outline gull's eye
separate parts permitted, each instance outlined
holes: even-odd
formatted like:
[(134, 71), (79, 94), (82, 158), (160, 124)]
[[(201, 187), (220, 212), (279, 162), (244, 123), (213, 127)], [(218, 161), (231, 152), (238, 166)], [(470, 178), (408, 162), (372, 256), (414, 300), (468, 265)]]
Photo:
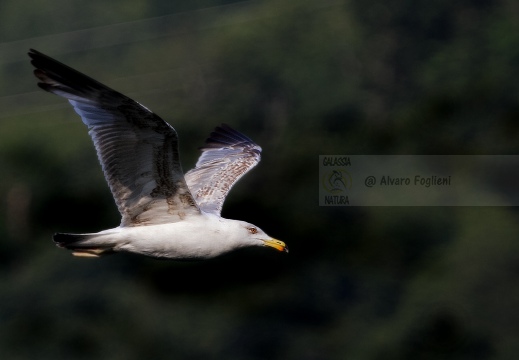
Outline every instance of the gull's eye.
[(256, 234), (258, 232), (257, 228), (253, 227), (248, 227), (247, 230), (248, 230), (250, 234)]

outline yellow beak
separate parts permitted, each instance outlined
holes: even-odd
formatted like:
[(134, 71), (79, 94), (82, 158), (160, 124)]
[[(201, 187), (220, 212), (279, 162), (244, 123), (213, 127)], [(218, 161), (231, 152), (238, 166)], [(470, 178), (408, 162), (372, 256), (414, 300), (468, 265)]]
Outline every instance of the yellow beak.
[(285, 243), (279, 240), (272, 238), (267, 240), (262, 240), (264, 241), (264, 245), (267, 246), (271, 247), (279, 251), (285, 252), (288, 253), (288, 248)]

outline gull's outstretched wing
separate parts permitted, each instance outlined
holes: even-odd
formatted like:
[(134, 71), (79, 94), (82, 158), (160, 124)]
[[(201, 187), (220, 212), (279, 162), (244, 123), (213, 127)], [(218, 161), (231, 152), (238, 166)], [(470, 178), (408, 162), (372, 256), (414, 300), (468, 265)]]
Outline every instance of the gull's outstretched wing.
[(34, 74), (41, 82), (37, 84), (43, 89), (54, 94), (67, 98), (89, 129), (89, 133), (92, 138), (106, 179), (122, 217), (121, 226), (136, 226), (176, 222), (188, 215), (201, 213), (186, 184), (179, 160), (177, 132), (171, 126), (146, 108), (130, 98), (43, 54), (31, 49), (29, 55), (35, 68)]
[(220, 215), (224, 200), (231, 188), (244, 174), (257, 165), (260, 160), (261, 148), (246, 136), (227, 125), (223, 124), (214, 130), (206, 141), (206, 145), (201, 148), (202, 153), (195, 167), (185, 174), (186, 181), (200, 209), (206, 212)]

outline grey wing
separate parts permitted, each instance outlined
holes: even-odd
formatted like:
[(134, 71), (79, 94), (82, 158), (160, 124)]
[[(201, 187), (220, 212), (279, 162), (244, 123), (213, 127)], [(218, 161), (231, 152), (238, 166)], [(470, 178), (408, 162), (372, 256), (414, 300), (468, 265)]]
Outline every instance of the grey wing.
[(212, 214), (220, 215), (225, 198), (234, 184), (260, 161), (261, 147), (256, 144), (249, 138), (227, 125), (223, 124), (214, 130), (206, 141), (206, 145), (201, 148), (202, 153), (195, 167), (184, 175), (189, 188), (201, 210)]
[(159, 117), (140, 104), (120, 93), (35, 50), (30, 50), (29, 55), (32, 59), (36, 77), (41, 81), (38, 85), (44, 90), (67, 98), (89, 129), (106, 179), (122, 217), (121, 226), (130, 226), (160, 224), (178, 221), (189, 215), (200, 213), (185, 181), (179, 160), (178, 149), (178, 138), (175, 130)]

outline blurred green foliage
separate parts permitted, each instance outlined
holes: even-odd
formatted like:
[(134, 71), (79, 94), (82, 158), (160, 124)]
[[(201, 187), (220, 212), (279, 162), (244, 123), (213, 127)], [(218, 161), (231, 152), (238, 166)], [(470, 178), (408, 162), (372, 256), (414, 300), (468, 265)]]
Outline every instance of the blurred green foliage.
[[(2, 0), (0, 10), (0, 359), (376, 359), (514, 359), (519, 350), (519, 228), (516, 208), (467, 207), (379, 208), (326, 208), (318, 206), (318, 154), (517, 154), (519, 150), (519, 4), (513, 0), (414, 1), (333, 0), (197, 1), (29, 1)], [(96, 260), (78, 259), (51, 244), (53, 231), (91, 232), (119, 225), (119, 218), (84, 126), (65, 100), (38, 90), (26, 53), (31, 46), (137, 99), (171, 123), (180, 134), (182, 159), (186, 170), (196, 163), (197, 149), (214, 126), (225, 121), (254, 139), (264, 148), (262, 164), (233, 188), (224, 208), (223, 216), (251, 221), (289, 244), (291, 252), (287, 257), (273, 252), (243, 251), (204, 263), (173, 263), (121, 254)]]

